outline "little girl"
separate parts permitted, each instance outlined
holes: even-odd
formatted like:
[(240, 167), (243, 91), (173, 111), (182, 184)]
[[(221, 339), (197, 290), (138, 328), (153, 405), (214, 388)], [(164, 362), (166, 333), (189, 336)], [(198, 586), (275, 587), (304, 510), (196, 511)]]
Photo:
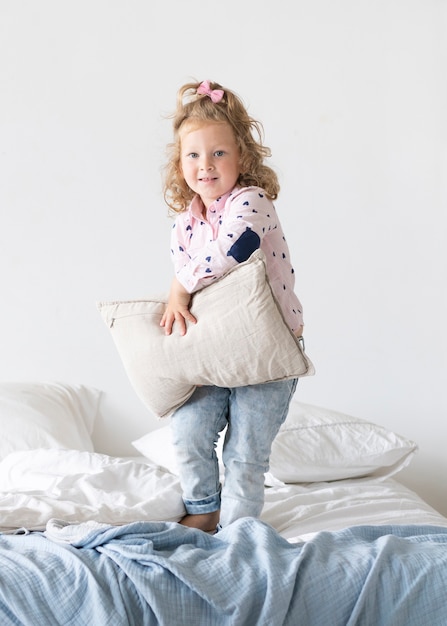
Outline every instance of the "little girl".
[[(191, 295), (216, 280), (237, 264), (246, 261), (258, 247), (265, 253), (267, 270), (272, 289), (293, 332), (300, 337), (303, 328), (302, 307), (294, 292), (294, 274), (286, 241), (272, 201), (278, 197), (279, 185), (275, 172), (263, 162), (271, 151), (262, 144), (262, 125), (250, 116), (238, 96), (216, 83), (204, 82), (184, 85), (178, 92), (176, 112), (173, 117), (174, 143), (170, 144), (170, 160), (166, 168), (165, 197), (167, 204), (177, 215), (172, 232), (171, 249), (175, 272), (166, 309), (161, 321), (167, 335), (171, 334), (174, 323), (182, 336), (187, 332), (187, 323), (201, 323), (189, 311)], [(207, 386), (197, 387), (193, 396), (170, 418), (186, 512), (182, 524), (210, 532), (243, 516), (259, 517), (264, 503), (264, 474), (268, 469), (272, 442), (286, 417), (297, 379), (233, 388)], [(227, 426), (223, 451), (225, 478), (221, 487), (215, 448), (219, 433)]]

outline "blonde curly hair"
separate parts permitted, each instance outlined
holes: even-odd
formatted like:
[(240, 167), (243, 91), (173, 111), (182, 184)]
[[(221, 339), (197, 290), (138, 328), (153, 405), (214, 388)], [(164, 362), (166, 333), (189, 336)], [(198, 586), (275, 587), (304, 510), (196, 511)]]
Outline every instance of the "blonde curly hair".
[(262, 144), (263, 132), (262, 124), (251, 117), (239, 97), (233, 92), (215, 82), (209, 81), (210, 90), (223, 90), (223, 95), (219, 101), (215, 102), (206, 94), (202, 95), (197, 91), (203, 83), (196, 82), (183, 85), (177, 93), (177, 105), (174, 114), (170, 116), (173, 120), (174, 141), (167, 146), (168, 160), (164, 168), (164, 199), (169, 208), (177, 214), (186, 210), (195, 194), (185, 182), (180, 165), (181, 130), (191, 127), (195, 128), (206, 122), (225, 122), (231, 125), (240, 154), (240, 174), (237, 183), (240, 187), (257, 186), (263, 188), (266, 194), (273, 200), (277, 198), (280, 188), (277, 176), (273, 169), (264, 164), (264, 159), (272, 155), (270, 149)]

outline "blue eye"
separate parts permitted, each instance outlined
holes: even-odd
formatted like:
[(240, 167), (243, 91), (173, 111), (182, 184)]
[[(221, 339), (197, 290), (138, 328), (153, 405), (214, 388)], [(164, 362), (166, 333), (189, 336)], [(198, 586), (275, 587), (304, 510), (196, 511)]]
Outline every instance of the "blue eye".
[(215, 155), (215, 156), (219, 157), (224, 155), (224, 151), (222, 150), (218, 150), (214, 153)]

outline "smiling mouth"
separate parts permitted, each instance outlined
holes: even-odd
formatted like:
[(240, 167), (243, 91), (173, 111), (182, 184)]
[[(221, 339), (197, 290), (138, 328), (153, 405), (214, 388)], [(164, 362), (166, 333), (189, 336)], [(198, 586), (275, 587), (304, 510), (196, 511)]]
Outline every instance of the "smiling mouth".
[(217, 177), (203, 177), (198, 179), (200, 180), (198, 181), (204, 182), (208, 182), (212, 181), (217, 180)]

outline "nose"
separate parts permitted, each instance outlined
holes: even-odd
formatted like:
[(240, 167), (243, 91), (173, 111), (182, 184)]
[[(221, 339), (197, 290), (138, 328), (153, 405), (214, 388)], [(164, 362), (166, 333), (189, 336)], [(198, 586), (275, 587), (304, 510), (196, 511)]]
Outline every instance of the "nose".
[(201, 160), (200, 165), (200, 169), (208, 171), (213, 169), (213, 163), (211, 157), (204, 155)]

